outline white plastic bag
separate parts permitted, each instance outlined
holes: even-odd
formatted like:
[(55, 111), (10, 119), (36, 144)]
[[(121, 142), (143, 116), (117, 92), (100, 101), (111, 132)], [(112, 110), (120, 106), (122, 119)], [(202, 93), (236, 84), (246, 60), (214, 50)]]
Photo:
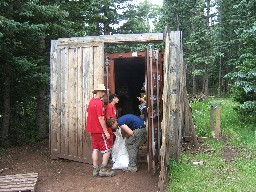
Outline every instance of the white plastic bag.
[(112, 161), (114, 162), (113, 165), (112, 169), (122, 169), (128, 167), (129, 162), (129, 158), (128, 153), (126, 148), (125, 143), (126, 138), (123, 138), (121, 132), (121, 128), (120, 128), (114, 133), (116, 136), (116, 137), (115, 141), (113, 145), (112, 152)]

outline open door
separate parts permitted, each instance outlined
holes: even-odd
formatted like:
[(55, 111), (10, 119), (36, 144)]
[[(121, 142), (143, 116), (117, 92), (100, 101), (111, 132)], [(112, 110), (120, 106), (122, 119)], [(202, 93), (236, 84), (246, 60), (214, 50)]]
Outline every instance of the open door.
[(156, 165), (160, 160), (161, 133), (162, 110), (162, 101), (163, 79), (163, 56), (162, 52), (158, 50), (154, 50), (150, 47), (147, 51), (147, 94), (148, 116), (147, 120), (148, 130), (148, 170), (155, 172), (156, 170)]
[(50, 100), (49, 112), (50, 118), (50, 135), (51, 157), (52, 159), (61, 158), (78, 161), (80, 162), (91, 163), (91, 144), (90, 137), (85, 132), (87, 114), (86, 110), (89, 102), (93, 96), (92, 91), (95, 85), (104, 81), (104, 69), (102, 65), (104, 60), (104, 42), (87, 42), (82, 40), (80, 41), (72, 41), (69, 39), (62, 39), (64, 40), (52, 41), (50, 71), (51, 69)]

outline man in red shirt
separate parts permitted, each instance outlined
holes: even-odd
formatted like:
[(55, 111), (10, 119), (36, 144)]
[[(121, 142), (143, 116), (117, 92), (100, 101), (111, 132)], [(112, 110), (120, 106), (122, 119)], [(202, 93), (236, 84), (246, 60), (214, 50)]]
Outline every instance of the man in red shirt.
[[(113, 94), (109, 96), (109, 102), (106, 108), (105, 113), (105, 119), (107, 120), (108, 118), (112, 118), (116, 119), (117, 118), (117, 114), (116, 105), (119, 101), (119, 99), (117, 95), (115, 94)], [(114, 142), (114, 135), (112, 129), (113, 128), (108, 128), (108, 130), (110, 134), (110, 139), (113, 144)]]
[[(108, 129), (106, 125), (106, 122), (104, 118), (104, 104), (102, 100), (100, 100), (104, 97), (106, 90), (104, 84), (98, 84), (96, 88), (95, 88), (93, 92), (94, 96), (95, 97), (90, 100), (87, 110), (88, 114), (86, 126), (86, 132), (92, 133), (91, 134), (92, 146), (93, 150), (92, 154), (93, 166), (93, 176), (113, 176), (115, 175), (114, 171), (110, 170), (107, 166), (107, 165), (110, 155), (112, 148), (113, 143), (110, 139), (110, 134)], [(98, 159), (99, 151), (103, 154), (101, 167), (99, 167), (98, 163)]]
[(116, 105), (119, 101), (119, 99), (117, 95), (115, 94), (113, 94), (109, 96), (109, 103), (106, 108), (106, 119), (111, 117), (116, 119), (117, 117)]

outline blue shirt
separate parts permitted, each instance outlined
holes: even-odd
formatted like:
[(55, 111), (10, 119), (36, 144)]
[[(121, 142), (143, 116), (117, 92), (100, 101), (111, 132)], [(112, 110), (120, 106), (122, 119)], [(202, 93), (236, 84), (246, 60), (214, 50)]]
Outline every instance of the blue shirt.
[(134, 130), (142, 126), (144, 126), (144, 122), (143, 119), (142, 119), (139, 117), (135, 115), (131, 114), (127, 114), (123, 116), (122, 116), (117, 119), (118, 125), (121, 126), (125, 124), (126, 125), (131, 129)]

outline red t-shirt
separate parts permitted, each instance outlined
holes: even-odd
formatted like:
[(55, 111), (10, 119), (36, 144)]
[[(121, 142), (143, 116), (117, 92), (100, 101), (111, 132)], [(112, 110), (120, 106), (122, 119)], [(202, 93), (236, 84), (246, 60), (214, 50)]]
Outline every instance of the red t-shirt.
[(117, 116), (116, 112), (116, 108), (113, 104), (109, 103), (106, 108), (106, 114), (105, 115), (106, 119), (111, 117), (116, 119), (116, 114)]
[[(116, 119), (116, 114), (117, 116), (116, 112), (116, 108), (113, 104), (109, 103), (106, 108), (105, 113), (105, 119), (108, 120), (106, 119), (111, 117)], [(112, 142), (113, 144), (114, 140), (114, 136), (113, 131), (111, 128), (108, 128), (108, 132), (110, 133), (110, 139)]]
[(103, 133), (103, 129), (101, 125), (100, 124), (98, 117), (101, 116), (105, 117), (104, 116), (104, 105), (102, 101), (98, 98), (92, 98), (89, 103), (87, 110), (88, 114), (86, 128), (86, 132), (95, 133)]

